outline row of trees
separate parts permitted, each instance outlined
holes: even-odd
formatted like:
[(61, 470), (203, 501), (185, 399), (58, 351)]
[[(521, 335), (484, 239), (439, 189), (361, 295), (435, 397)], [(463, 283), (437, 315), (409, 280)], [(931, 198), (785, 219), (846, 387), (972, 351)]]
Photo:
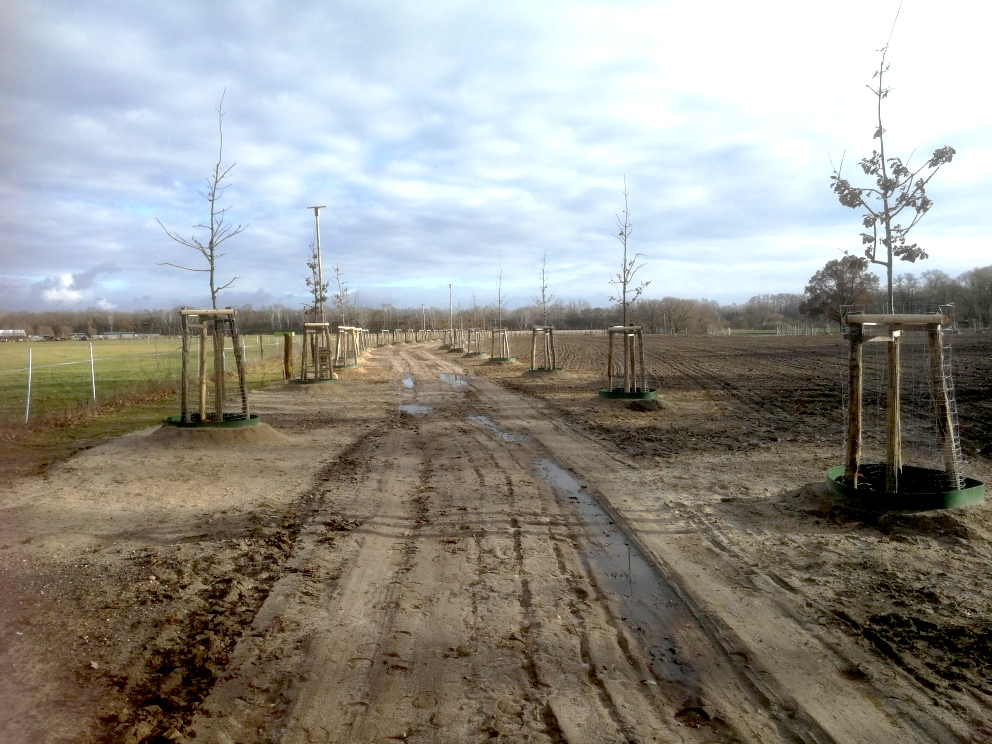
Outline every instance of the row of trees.
[[(647, 333), (676, 334), (717, 332), (728, 329), (768, 329), (783, 325), (836, 321), (843, 305), (862, 305), (879, 310), (887, 305), (887, 290), (880, 287), (878, 278), (868, 272), (863, 258), (846, 256), (828, 264), (811, 279), (805, 294), (793, 293), (756, 295), (744, 303), (721, 306), (713, 301), (681, 298), (641, 299), (627, 305), (628, 322), (642, 325)], [(895, 276), (892, 288), (896, 312), (918, 312), (940, 305), (953, 305), (957, 321), (984, 328), (992, 327), (992, 265), (971, 270), (955, 278), (938, 269)], [(178, 309), (107, 311), (93, 308), (79, 311), (59, 310), (40, 312), (0, 312), (0, 328), (25, 330), (31, 334), (67, 337), (74, 333), (94, 334), (120, 332), (176, 334), (179, 328)], [(522, 331), (536, 324), (551, 324), (566, 330), (595, 330), (622, 323), (622, 306), (595, 307), (584, 301), (541, 303), (539, 295), (531, 305), (502, 311), (502, 326)], [(333, 316), (328, 320), (374, 329), (447, 327), (449, 308), (424, 306), (401, 308), (387, 303), (375, 308), (333, 302), (333, 296), (342, 292), (332, 292)], [(238, 327), (245, 333), (266, 333), (301, 330), (305, 309), (272, 305), (256, 308), (248, 306), (238, 308)], [(453, 312), (456, 327), (492, 328), (500, 322), (498, 303), (478, 304), (474, 294), (468, 307), (456, 307)]]

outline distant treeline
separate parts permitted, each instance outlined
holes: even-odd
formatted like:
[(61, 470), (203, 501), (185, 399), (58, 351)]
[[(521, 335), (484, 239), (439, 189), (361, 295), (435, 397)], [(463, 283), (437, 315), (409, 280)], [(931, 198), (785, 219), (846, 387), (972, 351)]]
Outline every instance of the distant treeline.
[[(745, 303), (721, 306), (713, 301), (670, 297), (640, 300), (628, 312), (634, 324), (642, 325), (647, 333), (671, 334), (724, 332), (728, 329), (772, 329), (778, 326), (827, 322), (822, 318), (805, 317), (800, 310), (804, 294), (786, 293), (754, 296)], [(895, 279), (895, 309), (899, 312), (920, 312), (936, 306), (954, 305), (953, 314), (958, 322), (988, 329), (992, 323), (992, 266), (970, 270), (956, 279), (939, 270), (924, 271), (918, 276), (906, 272)], [(75, 333), (88, 334), (128, 332), (174, 335), (180, 331), (178, 309), (125, 311), (90, 308), (85, 310), (55, 310), (40, 312), (0, 311), (0, 329), (24, 329), (28, 334), (66, 338)], [(619, 307), (594, 307), (584, 301), (561, 302), (548, 309), (546, 319), (541, 307), (533, 305), (502, 311), (502, 325), (515, 331), (546, 323), (563, 330), (601, 329), (620, 322)], [(327, 308), (326, 318), (330, 323), (363, 327), (375, 331), (390, 329), (446, 328), (449, 321), (447, 308), (399, 308), (387, 303), (376, 308), (353, 306)], [(240, 333), (267, 333), (303, 330), (304, 311), (276, 305), (255, 308), (249, 305), (236, 308)], [(456, 309), (453, 314), (455, 327), (493, 328), (498, 324), (496, 304)]]

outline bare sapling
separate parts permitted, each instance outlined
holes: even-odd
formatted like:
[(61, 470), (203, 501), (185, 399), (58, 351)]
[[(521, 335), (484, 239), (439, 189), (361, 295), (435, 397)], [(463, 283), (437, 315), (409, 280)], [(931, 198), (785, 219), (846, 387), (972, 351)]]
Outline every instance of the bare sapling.
[(540, 310), (542, 317), (542, 325), (547, 327), (549, 311), (554, 309), (558, 303), (558, 299), (555, 292), (549, 288), (549, 272), (547, 264), (547, 253), (546, 249), (542, 255), (541, 266), (540, 285), (538, 294), (534, 298), (535, 303)]
[(609, 298), (611, 302), (619, 303), (622, 310), (622, 325), (628, 326), (628, 308), (636, 302), (651, 281), (644, 281), (634, 286), (635, 275), (645, 264), (638, 262), (642, 255), (636, 252), (632, 257), (628, 257), (628, 244), (632, 229), (629, 219), (629, 209), (628, 205), (629, 191), (624, 177), (624, 207), (622, 213), (616, 215), (618, 232), (615, 236), (620, 242), (622, 246), (622, 257), (621, 270), (611, 278), (610, 282), (616, 289), (615, 295)]
[(193, 267), (167, 262), (161, 264), (188, 271), (208, 274), (212, 308), (217, 310), (217, 296), (219, 292), (231, 286), (239, 277), (235, 276), (225, 283), (218, 286), (216, 272), (218, 259), (226, 255), (217, 251), (223, 243), (244, 231), (248, 225), (234, 225), (228, 222), (226, 217), (230, 207), (219, 204), (228, 185), (226, 182), (235, 164), (226, 167), (223, 163), (223, 122), (224, 116), (223, 103), (226, 89), (217, 107), (219, 137), (218, 158), (211, 175), (207, 180), (206, 190), (198, 190), (198, 194), (208, 202), (209, 210), (209, 223), (195, 225), (194, 230), (206, 230), (206, 242), (195, 234), (187, 238), (165, 227), (160, 220), (156, 220), (170, 238), (176, 242), (199, 253), (206, 260), (206, 268)]

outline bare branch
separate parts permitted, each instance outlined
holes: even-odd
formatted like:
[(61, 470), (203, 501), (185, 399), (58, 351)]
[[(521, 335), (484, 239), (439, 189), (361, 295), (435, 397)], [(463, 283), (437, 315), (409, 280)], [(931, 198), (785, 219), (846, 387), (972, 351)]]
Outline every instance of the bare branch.
[(218, 201), (228, 186), (224, 183), (234, 167), (234, 163), (225, 168), (223, 164), (223, 123), (224, 115), (223, 104), (226, 93), (225, 87), (217, 107), (219, 141), (218, 146), (218, 158), (206, 186), (206, 190), (197, 190), (198, 195), (205, 199), (209, 206), (209, 220), (207, 224), (197, 224), (193, 230), (207, 230), (205, 242), (197, 238), (195, 234), (188, 239), (165, 227), (160, 220), (156, 219), (169, 238), (183, 246), (195, 250), (203, 256), (208, 268), (196, 269), (171, 263), (160, 264), (191, 271), (208, 273), (212, 307), (217, 308), (217, 294), (232, 285), (239, 277), (235, 277), (218, 287), (216, 277), (217, 260), (225, 255), (217, 250), (221, 244), (241, 233), (247, 228), (247, 224), (234, 226), (226, 222), (226, 215), (231, 207), (218, 205)]

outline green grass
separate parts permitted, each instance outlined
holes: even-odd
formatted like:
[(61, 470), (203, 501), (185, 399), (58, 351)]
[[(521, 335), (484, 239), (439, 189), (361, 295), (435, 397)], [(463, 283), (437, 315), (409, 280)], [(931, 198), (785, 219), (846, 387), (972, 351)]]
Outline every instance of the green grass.
[[(119, 341), (95, 341), (93, 346), (97, 385), (97, 402), (92, 401), (88, 342), (53, 342), (32, 344), (33, 368), (31, 422), (24, 424), (28, 344), (21, 343), (0, 344), (0, 482), (15, 476), (34, 473), (81, 450), (122, 434), (158, 424), (166, 417), (180, 412), (177, 391), (181, 363), (180, 342), (176, 339), (146, 339)], [(282, 343), (271, 337), (263, 337), (264, 361), (260, 362), (257, 336), (248, 336), (246, 340), (246, 383), (251, 390), (282, 379)], [(237, 396), (236, 378), (228, 387), (233, 396)]]
[[(67, 341), (30, 343), (0, 343), (0, 420), (24, 421), (27, 400), (29, 348), (32, 367), (30, 421), (64, 416), (65, 412), (94, 405), (90, 361), (90, 343)], [(96, 404), (120, 400), (131, 395), (163, 394), (178, 387), (181, 365), (181, 341), (176, 338), (93, 341), (93, 369), (96, 379)], [(281, 359), (281, 343), (273, 337), (262, 337), (266, 368), (271, 360)], [(259, 362), (258, 337), (248, 336), (245, 340), (249, 367)]]

